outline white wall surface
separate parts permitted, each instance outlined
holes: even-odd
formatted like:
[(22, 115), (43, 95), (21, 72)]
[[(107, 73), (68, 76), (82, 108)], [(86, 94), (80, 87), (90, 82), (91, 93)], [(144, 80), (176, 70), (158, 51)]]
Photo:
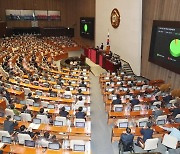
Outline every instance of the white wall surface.
[[(120, 55), (122, 59), (130, 63), (131, 66), (133, 70), (136, 75), (140, 75), (141, 57), (141, 34), (142, 28), (141, 30), (142, 24), (142, 0), (96, 0), (96, 14), (95, 18), (96, 22), (95, 27), (96, 32), (95, 33), (95, 39), (96, 37), (95, 44), (96, 46), (101, 44), (103, 42), (105, 47), (106, 43), (108, 31), (109, 28), (111, 51)], [(116, 8), (120, 11), (121, 21), (119, 27), (115, 29), (111, 26), (110, 17), (111, 13), (114, 8)]]

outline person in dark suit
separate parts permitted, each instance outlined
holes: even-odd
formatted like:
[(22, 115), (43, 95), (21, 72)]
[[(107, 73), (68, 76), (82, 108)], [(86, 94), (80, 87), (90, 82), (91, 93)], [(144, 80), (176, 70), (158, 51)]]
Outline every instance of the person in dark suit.
[(50, 98), (51, 97), (57, 97), (57, 93), (52, 91), (52, 89), (49, 89)]
[(79, 87), (87, 87), (87, 86), (84, 82), (83, 80), (79, 85)]
[(3, 126), (4, 128), (2, 129), (9, 132), (9, 134), (12, 134), (14, 130), (14, 127), (18, 125), (19, 124), (15, 121), (10, 121), (11, 117), (9, 114), (6, 118), (6, 120), (4, 122)]
[(132, 106), (137, 105), (141, 102), (138, 100), (140, 99), (136, 98), (136, 96), (133, 96), (133, 98), (130, 102)]
[(117, 104), (121, 104), (121, 99), (119, 93), (118, 95), (117, 93), (116, 98), (117, 99), (113, 100), (112, 104), (114, 105)]
[(153, 114), (155, 119), (159, 116), (163, 114), (163, 110), (162, 110), (160, 105), (158, 104), (157, 103), (155, 110), (154, 109)]
[(145, 143), (147, 139), (151, 139), (153, 134), (153, 129), (151, 129), (151, 125), (152, 126), (150, 122), (149, 123), (148, 121), (147, 126), (146, 128), (142, 128), (140, 131), (143, 136), (143, 138), (139, 137), (137, 139), (137, 143), (135, 145), (139, 146), (143, 148), (144, 147), (144, 143)]
[(82, 112), (83, 108), (81, 107), (79, 107), (78, 110), (79, 111), (75, 113), (76, 118), (83, 119), (85, 119), (86, 115), (86, 113)]
[(66, 117), (70, 114), (66, 111), (65, 112), (65, 107), (63, 106), (60, 111), (59, 114), (60, 116), (64, 117), (68, 118)]
[(124, 149), (130, 150), (126, 148), (130, 147), (129, 146), (133, 145), (134, 136), (131, 132), (131, 130), (128, 126), (126, 129), (126, 133), (122, 133), (122, 135), (121, 135), (119, 143), (123, 145)]
[(172, 113), (173, 118), (175, 118), (179, 113), (180, 115), (180, 105), (177, 103), (174, 104), (174, 106), (176, 107), (170, 110)]

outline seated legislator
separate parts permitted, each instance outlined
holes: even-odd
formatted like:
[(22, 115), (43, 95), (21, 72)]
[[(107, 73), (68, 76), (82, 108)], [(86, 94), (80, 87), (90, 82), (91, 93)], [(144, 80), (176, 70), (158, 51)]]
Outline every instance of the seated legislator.
[(172, 112), (173, 119), (174, 118), (179, 114), (180, 114), (180, 104), (178, 104), (178, 102), (174, 104), (174, 108), (169, 110)]
[(12, 134), (14, 130), (14, 127), (18, 125), (19, 124), (15, 121), (10, 121), (11, 117), (9, 114), (6, 118), (5, 122), (4, 120), (3, 128), (4, 126), (3, 130), (6, 131), (8, 131), (10, 135), (11, 134)]
[(66, 119), (69, 114), (66, 110), (65, 112), (65, 107), (64, 106), (60, 109), (59, 114), (61, 117), (66, 117)]
[(15, 105), (13, 104), (11, 104), (10, 107), (11, 110), (13, 110), (14, 114), (18, 116), (20, 115), (20, 113), (16, 108), (15, 110)]
[(180, 141), (180, 125), (179, 128), (172, 127), (172, 128), (165, 127), (161, 126), (158, 126), (161, 128), (169, 132), (170, 132), (169, 135), (174, 137), (177, 138), (178, 141)]
[(143, 138), (139, 137), (137, 139), (137, 144), (134, 145), (136, 145), (142, 147), (140, 148), (144, 148), (144, 144), (147, 139), (151, 139), (153, 134), (153, 129), (151, 129), (152, 124), (149, 122), (148, 121), (147, 126), (146, 128), (142, 128), (140, 131), (143, 136)]
[(137, 105), (140, 103), (139, 99), (135, 96), (133, 96), (132, 100), (130, 102), (132, 106)]
[(67, 87), (64, 93), (64, 97), (67, 96), (73, 97), (72, 96), (72, 92), (71, 92), (69, 87)]
[(74, 107), (75, 107), (75, 110), (82, 106), (83, 107), (84, 107), (85, 99), (84, 101), (82, 96), (79, 96), (79, 97)]
[(116, 99), (112, 101), (113, 106), (114, 105), (117, 104), (121, 104), (121, 99), (119, 94), (117, 94), (116, 97)]
[(31, 131), (26, 128), (25, 125), (21, 125), (19, 129), (20, 130), (17, 130), (18, 133), (23, 134), (29, 134), (31, 138), (34, 137), (34, 133), (33, 133), (31, 129)]
[(162, 107), (158, 104), (157, 103), (156, 107), (153, 112), (153, 115), (155, 119), (159, 116), (162, 115), (163, 111), (161, 108)]
[(42, 147), (47, 148), (49, 143), (52, 142), (50, 140), (50, 136), (49, 132), (45, 132), (44, 135), (39, 137), (37, 141), (37, 144)]
[(33, 115), (32, 113), (31, 110), (28, 110), (27, 105), (24, 105), (22, 108), (21, 113), (26, 113), (31, 114), (32, 117)]
[(79, 107), (78, 110), (79, 111), (75, 113), (76, 118), (83, 119), (85, 119), (86, 115), (87, 114), (82, 111), (83, 109), (83, 107)]
[(58, 140), (57, 141), (56, 135), (53, 135), (50, 139), (50, 143), (59, 144), (59, 147), (61, 147), (61, 145)]
[(79, 87), (87, 87), (87, 86), (84, 82), (83, 80), (79, 85)]
[(119, 144), (123, 146), (123, 150), (124, 148), (126, 152), (126, 150), (131, 150), (129, 149), (131, 145), (132, 147), (133, 145), (134, 136), (131, 132), (131, 130), (128, 126), (126, 129), (126, 133), (121, 134), (121, 135), (120, 139)]

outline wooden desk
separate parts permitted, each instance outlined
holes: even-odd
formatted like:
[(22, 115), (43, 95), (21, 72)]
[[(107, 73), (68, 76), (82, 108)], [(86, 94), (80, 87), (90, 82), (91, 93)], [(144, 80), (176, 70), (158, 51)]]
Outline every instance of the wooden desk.
[[(91, 129), (83, 128), (72, 127), (64, 126), (55, 126), (47, 124), (40, 124), (39, 128), (34, 130), (34, 129), (32, 130), (36, 132), (39, 131), (39, 132), (41, 131), (45, 132), (46, 131), (52, 132), (50, 133), (57, 135), (57, 138), (62, 139), (74, 139), (91, 140)], [(18, 121), (18, 126), (17, 124), (16, 129), (20, 128), (21, 125), (25, 125), (27, 129), (31, 123), (29, 122)], [(5, 120), (5, 118), (4, 117), (0, 117), (0, 124), (3, 124)]]
[[(75, 100), (74, 98), (68, 99), (66, 99), (58, 97), (50, 97), (44, 96), (40, 96), (38, 97), (42, 100), (51, 101), (61, 102), (63, 104), (71, 104), (76, 101)], [(36, 95), (31, 96), (34, 97), (38, 95)]]
[[(21, 82), (20, 83), (20, 85), (24, 87), (28, 87), (28, 88), (37, 90), (46, 91), (46, 92), (49, 91), (50, 88), (43, 87), (41, 86), (37, 86), (32, 84), (28, 84)], [(56, 89), (52, 88), (51, 87), (52, 91), (59, 93), (63, 93), (66, 91), (63, 89)], [(11, 93), (13, 93), (13, 91), (16, 95), (18, 94), (19, 96), (21, 94), (20, 91), (16, 91), (17, 90), (12, 91), (14, 90), (12, 88)], [(9, 79), (10, 82), (14, 84), (19, 84), (18, 82), (13, 79)], [(83, 91), (85, 92), (81, 92), (86, 95), (90, 95), (90, 92), (88, 91)], [(77, 90), (72, 90), (72, 94), (77, 94)], [(14, 91), (15, 91), (17, 92), (14, 92)]]
[(5, 110), (6, 108), (6, 104), (5, 100), (1, 99), (0, 100), (0, 109)]
[(15, 144), (17, 145), (8, 145), (4, 148), (0, 149), (4, 151), (2, 152), (8, 152), (16, 154), (84, 154), (87, 152), (78, 152), (70, 150), (61, 149), (57, 150), (55, 150), (47, 149), (45, 152), (44, 148), (39, 147), (41, 148), (34, 147), (36, 148), (27, 147), (22, 145)]
[[(108, 124), (110, 124), (116, 121), (118, 117), (119, 118), (123, 118), (132, 117), (132, 118), (137, 117), (150, 117), (148, 116), (152, 115), (152, 110), (148, 109), (150, 110), (135, 111), (130, 111), (114, 112), (115, 111), (111, 112), (112, 111), (108, 112)], [(163, 109), (163, 114), (168, 114), (170, 113), (169, 109)]]
[[(111, 140), (112, 142), (117, 141), (119, 141), (121, 134), (126, 132), (126, 128), (113, 128), (112, 131), (112, 136)], [(163, 136), (167, 131), (164, 130), (157, 125), (156, 126), (152, 126), (153, 131), (154, 129), (154, 133), (153, 137), (158, 137), (158, 138)], [(133, 135), (134, 134), (135, 135), (135, 139), (137, 139), (138, 136), (142, 136), (140, 132), (140, 130), (143, 128), (137, 127), (131, 127), (131, 131)], [(176, 127), (180, 126), (180, 123), (177, 123), (173, 124), (165, 124), (164, 127)]]
[(7, 89), (8, 92), (13, 95), (17, 96), (20, 100), (24, 100), (25, 96), (24, 95), (24, 91), (18, 91), (11, 88)]
[[(108, 113), (111, 109), (112, 111), (112, 105), (113, 107), (112, 103), (113, 101), (111, 99), (110, 100), (108, 96), (103, 96), (103, 99), (105, 103), (105, 108)], [(142, 103), (144, 103), (148, 105), (153, 101), (155, 100), (155, 97), (147, 98), (141, 98), (143, 97), (139, 98), (140, 103), (144, 104)], [(125, 104), (130, 101), (128, 98), (128, 100), (124, 98), (122, 100), (121, 98), (122, 104)]]

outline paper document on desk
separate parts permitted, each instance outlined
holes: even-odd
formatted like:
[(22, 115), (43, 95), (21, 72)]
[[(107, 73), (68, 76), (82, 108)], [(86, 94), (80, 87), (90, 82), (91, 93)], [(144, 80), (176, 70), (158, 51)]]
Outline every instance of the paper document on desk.
[(28, 128), (28, 130), (31, 126), (32, 129), (38, 129), (40, 126), (40, 124), (37, 124), (31, 123)]
[(3, 148), (4, 144), (5, 143), (0, 143), (0, 149)]

